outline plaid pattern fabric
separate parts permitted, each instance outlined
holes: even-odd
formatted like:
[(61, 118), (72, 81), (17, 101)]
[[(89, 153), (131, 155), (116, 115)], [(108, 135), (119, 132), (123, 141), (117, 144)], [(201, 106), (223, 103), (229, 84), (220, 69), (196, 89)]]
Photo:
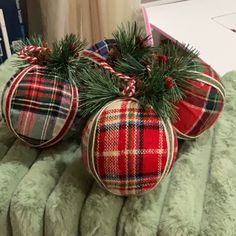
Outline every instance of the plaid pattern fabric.
[(216, 121), (220, 114), (223, 109), (224, 99), (224, 89), (222, 84), (221, 84), (219, 75), (208, 65), (201, 61), (198, 62), (201, 64), (199, 73), (204, 76), (203, 78), (199, 76), (199, 80), (189, 81), (188, 86), (182, 88), (186, 95), (183, 100), (176, 103), (177, 110), (179, 119), (173, 124), (177, 131), (178, 136), (183, 139), (194, 138), (198, 136), (212, 126)]
[(89, 122), (85, 128), (82, 143), (82, 154), (85, 165), (99, 183), (109, 191), (117, 195), (129, 195), (140, 194), (153, 189), (169, 171), (173, 164), (176, 157), (177, 147), (177, 142), (175, 134), (170, 124), (164, 124), (157, 116), (151, 108), (145, 110), (141, 108), (137, 101), (129, 100), (116, 100), (101, 110), (98, 115)]
[(107, 60), (109, 51), (109, 46), (114, 45), (115, 45), (115, 40), (113, 39), (106, 39), (108, 40), (103, 40), (98, 42), (88, 49), (86, 50), (92, 51), (96, 53), (101, 56), (104, 60)]
[(25, 69), (11, 80), (10, 87), (6, 90), (8, 94), (5, 94), (5, 103), (3, 104), (4, 116), (10, 128), (19, 138), (33, 146), (42, 147), (51, 145), (58, 141), (66, 134), (75, 117), (77, 110), (77, 91), (76, 86), (59, 78), (56, 76), (52, 78), (45, 78), (43, 68), (36, 66), (32, 66)]
[(196, 66), (196, 71), (197, 71), (209, 76), (218, 81), (221, 81), (221, 79), (219, 75), (211, 66), (204, 62), (201, 58), (198, 58), (194, 60), (194, 62)]
[(1, 106), (2, 116), (4, 120), (6, 120), (5, 113), (4, 114), (4, 109), (3, 109), (5, 106), (7, 94), (9, 93), (10, 86), (12, 82), (14, 79), (14, 77), (12, 77), (6, 84), (2, 93), (1, 102)]

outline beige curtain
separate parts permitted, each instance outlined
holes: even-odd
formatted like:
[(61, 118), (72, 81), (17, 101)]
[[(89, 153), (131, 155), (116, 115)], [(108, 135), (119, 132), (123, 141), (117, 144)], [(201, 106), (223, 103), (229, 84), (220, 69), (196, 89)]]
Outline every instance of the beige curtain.
[(61, 38), (68, 33), (74, 33), (80, 35), (82, 39), (86, 39), (89, 44), (93, 43), (103, 38), (109, 38), (118, 25), (119, 25), (123, 22), (137, 20), (141, 19), (140, 0), (40, 0), (40, 4), (43, 18), (44, 34), (46, 40), (50, 43)]

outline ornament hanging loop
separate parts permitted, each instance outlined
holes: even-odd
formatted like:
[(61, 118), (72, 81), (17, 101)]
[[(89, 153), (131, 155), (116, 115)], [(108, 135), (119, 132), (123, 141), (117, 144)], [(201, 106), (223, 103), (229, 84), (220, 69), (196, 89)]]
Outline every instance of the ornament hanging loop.
[(136, 87), (135, 89), (136, 82), (135, 80), (131, 78), (131, 80), (125, 82), (127, 82), (127, 85), (122, 92), (123, 95), (127, 97), (133, 97), (135, 93)]
[(136, 89), (136, 81), (135, 79), (131, 77), (115, 71), (108, 63), (104, 61), (104, 59), (100, 57), (96, 54), (90, 51), (86, 50), (84, 50), (81, 55), (89, 59), (99, 65), (103, 68), (108, 71), (113, 75), (119, 78), (125, 82), (126, 84), (126, 85), (122, 92), (122, 95), (126, 97), (133, 97), (135, 93)]
[(46, 52), (50, 52), (50, 49), (46, 46), (48, 45), (38, 46), (30, 45), (25, 47), (21, 50), (22, 51), (17, 52), (18, 57), (25, 60), (30, 64), (38, 64), (39, 62), (39, 57), (34, 55), (40, 55), (42, 53)]
[(103, 61), (100, 64), (104, 69), (109, 71), (112, 74), (117, 77), (126, 82), (126, 85), (122, 92), (123, 96), (130, 97), (134, 96), (136, 88), (135, 89), (136, 82), (134, 78), (127, 76), (121, 73), (116, 72), (109, 64)]

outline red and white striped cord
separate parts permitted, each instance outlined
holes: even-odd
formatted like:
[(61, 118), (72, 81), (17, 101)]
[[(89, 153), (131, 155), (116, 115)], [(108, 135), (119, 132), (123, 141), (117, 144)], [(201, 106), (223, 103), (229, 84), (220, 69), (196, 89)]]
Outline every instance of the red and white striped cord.
[(32, 45), (24, 47), (21, 51), (17, 52), (18, 57), (19, 57), (27, 61), (29, 62), (27, 63), (33, 64), (37, 64), (38, 60), (38, 58), (33, 56), (29, 55), (29, 53), (33, 53), (38, 52), (40, 53), (44, 51), (48, 51), (50, 49), (47, 47), (42, 47), (44, 46), (41, 47), (37, 46), (39, 47)]
[(127, 85), (122, 92), (124, 96), (132, 97), (134, 95), (136, 87), (135, 89), (135, 86), (136, 82), (134, 78), (127, 76), (121, 73), (116, 72), (112, 67), (101, 58), (94, 53), (90, 51), (86, 50), (85, 49), (82, 53), (82, 57), (83, 56), (91, 60), (102, 67), (103, 68), (109, 71), (110, 73), (123, 80), (128, 83), (127, 84)]

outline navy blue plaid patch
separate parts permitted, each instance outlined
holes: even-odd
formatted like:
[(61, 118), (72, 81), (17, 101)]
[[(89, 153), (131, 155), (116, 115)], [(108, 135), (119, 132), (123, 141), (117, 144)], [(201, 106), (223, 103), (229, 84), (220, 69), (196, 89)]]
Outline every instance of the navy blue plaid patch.
[(94, 45), (90, 48), (88, 50), (92, 51), (98, 54), (104, 58), (104, 60), (107, 60), (109, 51), (109, 46), (114, 45), (115, 45), (115, 40), (113, 39), (107, 39), (109, 40), (104, 40), (100, 41)]

